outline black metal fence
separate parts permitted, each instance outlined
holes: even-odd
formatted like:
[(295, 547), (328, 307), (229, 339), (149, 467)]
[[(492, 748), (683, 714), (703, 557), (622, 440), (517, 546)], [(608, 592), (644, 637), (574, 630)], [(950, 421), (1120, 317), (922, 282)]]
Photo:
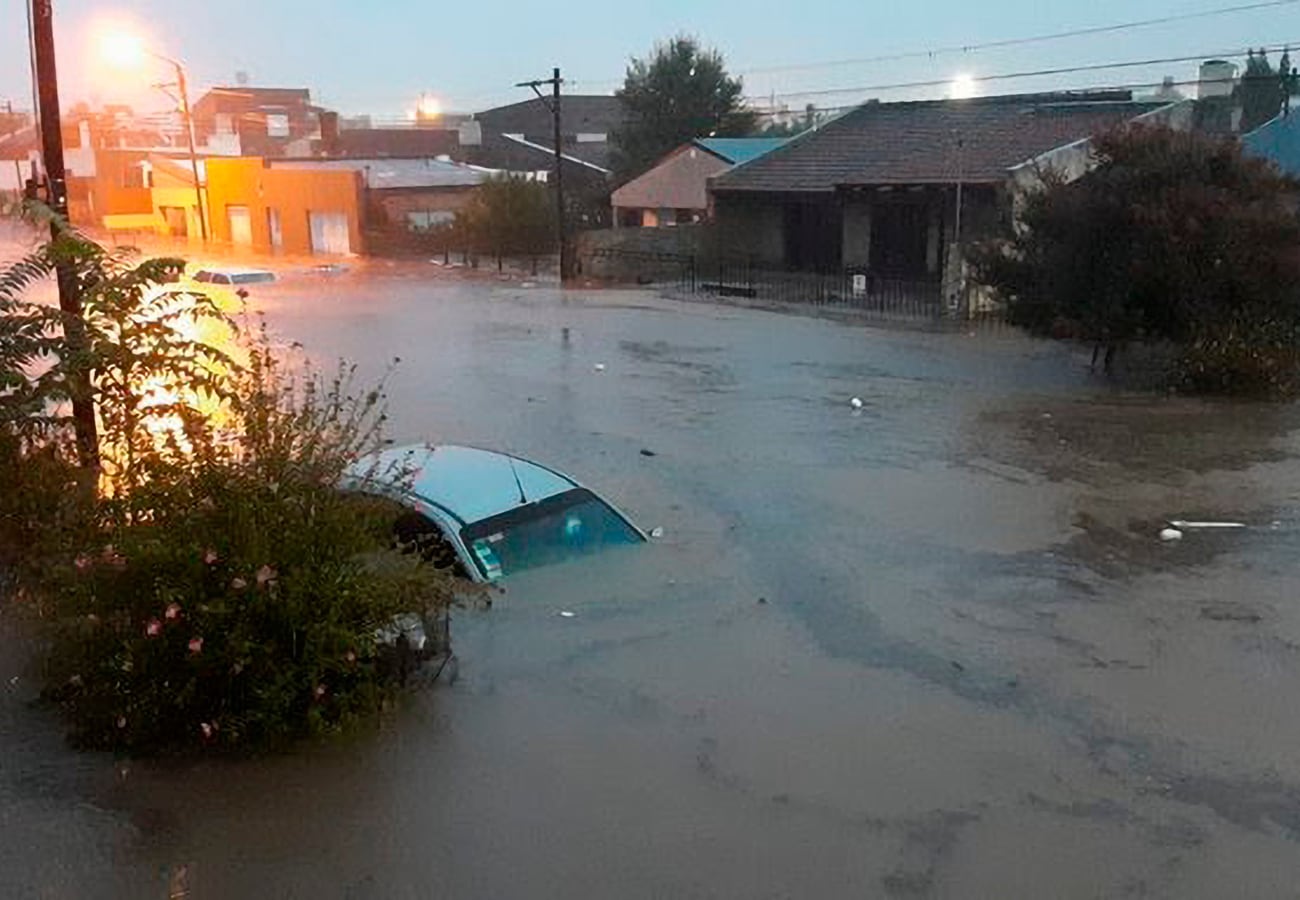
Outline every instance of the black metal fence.
[(857, 311), (875, 318), (962, 324), (1001, 324), (1004, 320), (1001, 309), (976, 290), (961, 284), (946, 284), (938, 278), (911, 278), (887, 277), (850, 267), (821, 272), (786, 271), (752, 260), (604, 249), (591, 252), (583, 264), (594, 275), (622, 280), (671, 285), (678, 293)]

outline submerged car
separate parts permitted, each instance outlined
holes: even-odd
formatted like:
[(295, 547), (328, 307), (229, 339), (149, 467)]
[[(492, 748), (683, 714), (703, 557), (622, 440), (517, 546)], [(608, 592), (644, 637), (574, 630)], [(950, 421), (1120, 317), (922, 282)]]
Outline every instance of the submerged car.
[(274, 273), (266, 269), (237, 267), (204, 267), (196, 270), (190, 279), (194, 282), (236, 286), (242, 285), (271, 283), (277, 281)]
[(524, 570), (586, 556), (611, 547), (645, 542), (648, 536), (612, 504), (568, 476), (540, 464), (508, 454), (461, 446), (424, 444), (390, 448), (361, 458), (348, 469), (342, 487), (391, 499), (409, 511), (396, 522), (395, 536), (402, 545), (414, 546), (431, 562), (477, 582), (492, 582)]

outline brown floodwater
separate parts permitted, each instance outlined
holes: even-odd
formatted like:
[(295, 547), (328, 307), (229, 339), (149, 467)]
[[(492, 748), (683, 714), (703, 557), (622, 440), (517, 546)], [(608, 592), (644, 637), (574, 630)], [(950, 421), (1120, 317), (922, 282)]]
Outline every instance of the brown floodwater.
[[(12, 629), (0, 635), (0, 896), (140, 898), (185, 889), (190, 897), (1285, 897), (1300, 883), (1300, 719), (1290, 714), (1300, 687), (1300, 609), (1296, 605), (1300, 419), (1293, 407), (1211, 403), (1125, 393), (1090, 378), (1086, 354), (1000, 332), (919, 334), (667, 300), (638, 292), (571, 292), (507, 283), (368, 276), (289, 285), (255, 299), (278, 334), (326, 364), (343, 354), (376, 376), (394, 355), (403, 359), (389, 387), (394, 439), (473, 443), (532, 456), (579, 477), (665, 536), (648, 546), (525, 574), (488, 608), (454, 616), (455, 669), (361, 734), (280, 756), (243, 762), (135, 763), (67, 750), (47, 713), (25, 705), (32, 692)], [(1169, 519), (1242, 521), (1246, 529), (1193, 531), (1168, 544), (1157, 536)]]

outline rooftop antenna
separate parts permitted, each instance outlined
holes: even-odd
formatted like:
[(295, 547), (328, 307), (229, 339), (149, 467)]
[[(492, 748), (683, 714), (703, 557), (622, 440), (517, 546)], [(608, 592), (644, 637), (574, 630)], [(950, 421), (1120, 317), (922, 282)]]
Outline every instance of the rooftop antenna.
[(519, 501), (520, 505), (526, 505), (528, 501), (515, 465), (515, 458), (511, 455), (507, 455), (508, 462), (517, 487), (519, 491)]

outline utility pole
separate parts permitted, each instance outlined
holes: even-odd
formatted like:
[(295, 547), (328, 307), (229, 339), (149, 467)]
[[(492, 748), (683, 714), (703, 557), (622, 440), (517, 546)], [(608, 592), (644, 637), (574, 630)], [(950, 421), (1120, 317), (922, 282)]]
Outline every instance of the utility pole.
[(181, 108), (188, 146), (188, 150), (194, 182), (196, 199), (196, 212), (199, 222), (202, 241), (206, 244), (208, 240), (208, 228), (204, 200), (202, 183), (199, 172), (195, 143), (195, 130), (189, 100), (185, 71), (180, 62), (166, 57), (157, 57), (171, 64), (175, 69), (177, 80), (177, 88), (180, 96)]
[[(554, 177), (560, 279), (562, 284), (570, 280), (572, 276), (572, 263), (569, 249), (563, 185), (563, 165), (561, 107), (561, 89), (562, 81), (560, 68), (555, 66), (551, 79), (522, 82), (514, 86), (531, 88), (552, 113), (554, 150)], [(553, 88), (549, 100), (540, 88), (548, 85)]]
[[(57, 240), (66, 226), (68, 207), (65, 161), (63, 151), (53, 29), (52, 0), (31, 0), (33, 57), (38, 99), (38, 123), (42, 146), (47, 205), (59, 216), (50, 226), (52, 240)], [(83, 365), (77, 365), (69, 387), (79, 455), (82, 466), (90, 469), (98, 465), (98, 440), (94, 405), (88, 374)], [(69, 262), (63, 260), (55, 267), (65, 339), (70, 357), (78, 360), (86, 343), (85, 324), (75, 271)]]

